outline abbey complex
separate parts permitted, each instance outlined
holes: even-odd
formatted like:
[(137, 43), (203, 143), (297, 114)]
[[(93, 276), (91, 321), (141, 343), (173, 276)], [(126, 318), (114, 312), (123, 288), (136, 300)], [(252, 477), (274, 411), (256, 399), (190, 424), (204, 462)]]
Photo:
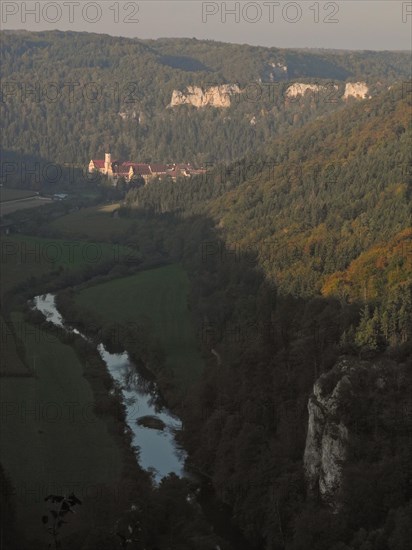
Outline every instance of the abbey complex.
[(137, 163), (129, 161), (126, 162), (117, 160), (112, 160), (111, 153), (105, 153), (105, 160), (93, 159), (90, 161), (88, 169), (89, 173), (98, 172), (106, 176), (115, 184), (120, 178), (124, 178), (125, 182), (130, 182), (134, 179), (143, 178), (145, 184), (159, 178), (171, 178), (174, 182), (179, 177), (184, 177), (189, 178), (192, 176), (206, 173), (206, 169), (195, 169), (190, 163), (172, 164), (157, 164)]

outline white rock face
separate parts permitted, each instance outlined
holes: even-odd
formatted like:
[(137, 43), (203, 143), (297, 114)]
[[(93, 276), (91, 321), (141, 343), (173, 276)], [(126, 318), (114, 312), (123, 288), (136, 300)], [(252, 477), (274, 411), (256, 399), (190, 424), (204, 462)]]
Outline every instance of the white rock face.
[[(118, 114), (123, 120), (136, 119), (137, 117), (136, 111), (134, 111), (130, 113), (123, 111), (124, 112), (119, 112)], [(140, 123), (140, 120), (139, 121)]]
[(372, 97), (368, 95), (369, 89), (365, 82), (356, 82), (354, 83), (346, 83), (344, 95), (344, 99), (348, 99), (349, 97), (353, 97), (357, 99), (364, 99)]
[[(288, 87), (286, 91), (286, 97), (290, 98), (294, 98), (298, 96), (303, 96), (307, 92), (315, 93), (322, 92), (331, 91), (331, 86), (328, 86), (315, 84), (299, 83), (297, 82)], [(332, 87), (336, 90), (339, 88), (336, 84)]]
[[(367, 463), (376, 464), (387, 456), (387, 444), (393, 449), (394, 456), (400, 449), (404, 449), (404, 435), (412, 430), (412, 396), (408, 382), (408, 367), (386, 359), (369, 361), (347, 356), (340, 358), (331, 370), (321, 375), (314, 385), (313, 392), (308, 401), (308, 427), (304, 457), (304, 470), (309, 496), (321, 499), (335, 513), (344, 506), (343, 481), (347, 466), (357, 464), (364, 468)], [(350, 453), (350, 442), (359, 447), (370, 444), (371, 440), (382, 444), (367, 452), (367, 456), (358, 458)], [(347, 497), (356, 486), (350, 476), (345, 479), (349, 491)], [(359, 421), (364, 425), (358, 430)], [(375, 482), (379, 483), (379, 476)]]
[(273, 82), (277, 80), (282, 80), (288, 78), (288, 68), (285, 64), (278, 62), (272, 62), (268, 64), (267, 73), (267, 77), (266, 77), (269, 81)]
[[(336, 90), (340, 89), (337, 84), (329, 85), (325, 85), (302, 83), (296, 82), (287, 88), (286, 93), (286, 98), (294, 98), (305, 95), (307, 93), (331, 93), (332, 89)], [(346, 83), (343, 98), (346, 100), (351, 97), (358, 99), (372, 98), (369, 94), (369, 88), (365, 82), (355, 82), (353, 83)]]
[(329, 375), (322, 375), (314, 385), (313, 394), (310, 398), (308, 404), (309, 417), (306, 444), (304, 455), (304, 468), (309, 490), (313, 494), (320, 494), (321, 498), (335, 510), (339, 508), (338, 500), (342, 478), (342, 468), (347, 456), (348, 430), (339, 415), (339, 404), (341, 404), (342, 393), (351, 392), (351, 383), (349, 377), (344, 374), (330, 393), (322, 394), (322, 384)]
[(237, 84), (224, 84), (226, 85), (212, 86), (205, 90), (197, 86), (191, 86), (187, 87), (185, 92), (174, 90), (172, 96), (171, 102), (169, 106), (172, 107), (187, 104), (191, 105), (197, 108), (202, 108), (207, 106), (211, 106), (217, 108), (227, 108), (231, 106), (231, 95), (242, 93)]

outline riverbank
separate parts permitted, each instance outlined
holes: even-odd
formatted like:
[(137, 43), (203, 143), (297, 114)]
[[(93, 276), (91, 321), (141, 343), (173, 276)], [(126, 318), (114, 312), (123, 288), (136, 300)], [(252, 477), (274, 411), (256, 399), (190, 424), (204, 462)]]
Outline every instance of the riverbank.
[[(73, 492), (83, 501), (82, 509), (63, 530), (64, 539), (79, 547), (83, 544), (88, 526), (94, 521), (98, 528), (103, 528), (101, 515), (92, 511), (95, 507), (105, 514), (112, 508), (111, 499), (119, 497), (118, 504), (120, 511), (127, 502), (127, 493), (121, 487), (127, 487), (134, 476), (119, 416), (119, 406), (116, 413), (99, 411), (94, 406), (98, 395), (103, 396), (106, 392), (104, 377), (96, 377), (92, 388), (85, 376), (86, 369), (90, 379), (99, 369), (96, 359), (84, 349), (84, 357), (80, 358), (71, 342), (63, 342), (45, 326), (27, 322), (22, 315), (14, 314), (13, 321), (21, 324), (26, 335), (24, 341), (26, 356), (33, 370), (33, 376), (26, 378), (2, 378), (0, 389), (0, 400), (8, 415), (2, 419), (1, 435), (2, 463), (12, 484), (13, 492), (8, 497), (10, 504), (14, 509), (19, 532), (27, 539), (27, 548), (47, 547), (48, 535), (40, 520), (47, 508), (44, 499), (49, 493), (62, 494)], [(145, 485), (145, 476), (134, 470), (140, 485)]]
[[(147, 474), (145, 478), (157, 482), (160, 491), (165, 486), (165, 476), (171, 472), (182, 476), (185, 459), (185, 454), (181, 449), (179, 458), (174, 465), (172, 459), (177, 449), (174, 440), (175, 431), (181, 429), (181, 425), (177, 418), (157, 405), (154, 393), (156, 389), (152, 381), (147, 382), (134, 367), (125, 353), (110, 354), (101, 343), (96, 350), (95, 344), (83, 337), (77, 329), (72, 330), (64, 325), (64, 321), (57, 309), (51, 294), (34, 298), (33, 302), (37, 310), (47, 318), (45, 325), (59, 328), (59, 337), (70, 342), (86, 358), (90, 368), (90, 360), (93, 355), (100, 370), (104, 366), (105, 372), (111, 376), (112, 387), (107, 376), (99, 376), (99, 380), (105, 380), (106, 407), (101, 400), (101, 393), (97, 391), (98, 400), (96, 404), (98, 413), (104, 415), (116, 412), (119, 423), (124, 427), (115, 434), (122, 440), (122, 448), (128, 449), (128, 474), (130, 482), (129, 487), (135, 489), (130, 494), (131, 499), (135, 499), (136, 479), (132, 481), (133, 471), (130, 462), (132, 452), (138, 469), (144, 468)], [(204, 513), (196, 502), (197, 484), (193, 482), (193, 475), (188, 473), (188, 479), (179, 481), (186, 492), (188, 501), (193, 508), (196, 520), (202, 531), (209, 531), (207, 538), (211, 543), (216, 544), (223, 550), (231, 550), (232, 546), (220, 538), (219, 532), (214, 533), (205, 525)], [(149, 427), (136, 421), (135, 416), (138, 412), (138, 418), (148, 419), (153, 411), (170, 436), (165, 438), (165, 430), (160, 430), (153, 426)], [(161, 465), (155, 470), (153, 459), (159, 460), (161, 457)], [(93, 376), (90, 380), (96, 390), (97, 377)], [(114, 412), (111, 407), (116, 401), (117, 407)], [(206, 541), (203, 534), (198, 540)], [(97, 361), (96, 352), (101, 360)], [(84, 375), (91, 374), (89, 369)], [(176, 477), (174, 483), (179, 482)]]
[[(158, 482), (171, 472), (181, 476), (183, 472), (184, 458), (182, 451), (179, 452), (174, 442), (174, 432), (181, 429), (181, 422), (165, 408), (158, 405), (156, 383), (145, 380), (128, 356), (127, 352), (119, 353), (110, 353), (100, 341), (97, 347), (99, 355), (104, 364), (104, 368), (111, 378), (109, 394), (116, 395), (124, 412), (122, 419), (126, 425), (132, 448), (137, 449), (136, 456), (137, 461), (142, 468), (153, 473), (153, 478)], [(33, 300), (34, 306), (40, 312), (56, 327), (68, 333), (73, 333), (73, 328), (66, 324), (56, 306), (54, 296), (49, 294), (44, 296), (38, 296)], [(150, 417), (155, 418), (166, 428), (161, 432), (138, 422), (139, 417)], [(87, 336), (76, 330), (73, 336), (76, 340), (80, 337), (87, 341)], [(88, 342), (86, 346), (94, 347), (94, 343)], [(110, 384), (107, 379), (106, 386)]]

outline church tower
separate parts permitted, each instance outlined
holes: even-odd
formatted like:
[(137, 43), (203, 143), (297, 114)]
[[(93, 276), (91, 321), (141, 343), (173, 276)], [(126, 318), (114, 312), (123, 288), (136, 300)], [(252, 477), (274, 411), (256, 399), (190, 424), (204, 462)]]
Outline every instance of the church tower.
[(111, 158), (111, 154), (109, 153), (105, 153), (104, 172), (107, 175), (111, 175), (112, 169)]

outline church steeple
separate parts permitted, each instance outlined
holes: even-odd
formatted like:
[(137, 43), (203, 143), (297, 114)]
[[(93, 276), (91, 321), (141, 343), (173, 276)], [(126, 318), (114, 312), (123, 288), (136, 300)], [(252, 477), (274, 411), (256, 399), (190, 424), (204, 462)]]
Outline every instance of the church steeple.
[(111, 153), (109, 152), (107, 153), (105, 153), (105, 161), (104, 166), (105, 174), (109, 174), (112, 170), (111, 159)]

